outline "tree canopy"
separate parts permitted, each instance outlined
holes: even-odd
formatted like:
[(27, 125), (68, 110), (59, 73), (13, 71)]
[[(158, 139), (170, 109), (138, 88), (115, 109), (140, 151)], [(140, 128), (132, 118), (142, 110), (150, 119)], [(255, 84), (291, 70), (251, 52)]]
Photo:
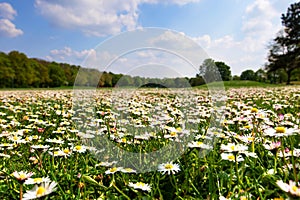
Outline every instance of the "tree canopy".
[(270, 46), (268, 61), (269, 62), (266, 67), (269, 73), (273, 73), (279, 70), (284, 70), (287, 75), (287, 84), (290, 84), (293, 70), (294, 71), (300, 67), (299, 63), (300, 61), (300, 2), (296, 2), (298, 3), (291, 4), (287, 10), (287, 14), (282, 14), (281, 18), (283, 27), (283, 30), (279, 32), (276, 38), (275, 38)]

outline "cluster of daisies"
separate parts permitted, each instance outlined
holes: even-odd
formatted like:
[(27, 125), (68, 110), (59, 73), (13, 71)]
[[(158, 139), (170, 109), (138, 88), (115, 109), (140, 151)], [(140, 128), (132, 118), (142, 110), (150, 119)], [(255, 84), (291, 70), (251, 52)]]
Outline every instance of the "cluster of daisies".
[[(109, 178), (115, 174), (138, 174), (141, 170), (138, 164), (134, 162), (127, 166), (122, 154), (115, 155), (107, 148), (109, 144), (120, 150), (137, 153), (144, 153), (155, 152), (161, 148), (176, 144), (182, 153), (199, 151), (204, 160), (204, 166), (200, 166), (198, 160), (188, 166), (171, 157), (173, 152), (165, 152), (154, 169), (164, 176), (172, 176), (184, 172), (194, 173), (196, 171), (207, 169), (207, 157), (211, 151), (217, 152), (215, 158), (224, 170), (230, 166), (236, 166), (235, 170), (230, 171), (230, 184), (243, 184), (237, 180), (249, 177), (239, 177), (242, 171), (246, 171), (252, 163), (261, 158), (268, 158), (272, 160), (265, 170), (268, 175), (273, 175), (276, 181), (274, 185), (284, 193), (294, 198), (299, 197), (299, 159), (300, 155), (299, 140), (300, 93), (297, 88), (276, 88), (274, 89), (233, 89), (228, 91), (226, 98), (222, 95), (214, 100), (209, 96), (209, 91), (197, 90), (176, 90), (172, 91), (164, 90), (97, 90), (90, 93), (86, 91), (36, 91), (32, 92), (24, 91), (8, 92), (2, 91), (0, 97), (0, 156), (7, 166), (11, 157), (28, 156), (29, 166), (35, 166), (35, 174), (45, 169), (43, 159), (47, 158), (53, 164), (70, 162), (68, 160), (82, 159), (87, 165), (91, 164), (89, 155), (93, 154), (102, 162), (89, 167)], [(32, 178), (33, 174), (22, 171), (11, 173), (20, 183), (20, 194), (23, 199), (32, 199), (42, 197), (56, 191), (61, 181), (55, 177), (43, 177)], [(230, 186), (229, 189), (219, 187), (219, 196), (223, 199), (239, 198), (250, 199), (258, 198), (254, 194), (241, 195)], [(126, 180), (124, 184), (134, 190), (139, 190), (150, 193), (155, 183), (148, 183), (140, 179)], [(35, 185), (23, 194), (22, 185)], [(180, 179), (174, 179), (180, 186)], [(2, 171), (10, 172), (9, 168)], [(181, 164), (188, 168), (183, 168)]]

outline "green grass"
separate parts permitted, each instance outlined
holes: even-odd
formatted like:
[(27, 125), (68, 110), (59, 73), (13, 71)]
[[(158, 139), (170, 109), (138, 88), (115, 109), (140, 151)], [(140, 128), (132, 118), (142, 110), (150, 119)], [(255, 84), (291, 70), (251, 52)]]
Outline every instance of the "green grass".
[(207, 89), (207, 87), (224, 87), (226, 90), (232, 88), (241, 88), (258, 87), (274, 87), (279, 85), (277, 84), (271, 84), (254, 81), (242, 80), (235, 80), (231, 81), (215, 82), (199, 86), (195, 87), (201, 89)]

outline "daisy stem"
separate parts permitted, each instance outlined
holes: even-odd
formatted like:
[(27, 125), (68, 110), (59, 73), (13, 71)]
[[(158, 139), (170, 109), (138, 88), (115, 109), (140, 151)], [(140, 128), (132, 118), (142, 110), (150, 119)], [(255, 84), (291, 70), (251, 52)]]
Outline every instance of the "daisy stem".
[(229, 193), (231, 191), (232, 185), (233, 171), (233, 164), (231, 161), (230, 166), (230, 174), (229, 187)]
[(289, 138), (290, 140), (291, 148), (292, 152), (291, 157), (292, 159), (293, 173), (296, 184), (298, 184), (298, 178), (296, 170), (295, 162), (294, 157), (294, 152), (293, 154), (294, 150), (293, 141), (292, 142), (291, 138)]
[(127, 199), (130, 200), (130, 198), (116, 186), (115, 181), (113, 184), (113, 187)]
[(159, 185), (160, 187), (160, 177), (158, 174), (157, 179), (157, 188), (159, 193), (160, 199), (163, 199), (163, 197), (160, 190)]
[[(284, 163), (285, 166), (287, 166), (287, 163), (285, 157), (284, 150), (285, 152), (284, 148), (284, 144), (281, 136), (280, 140), (281, 144), (281, 150)], [(285, 178), (285, 180), (286, 182), (287, 174), (284, 170)]]
[(275, 156), (274, 169), (274, 173), (276, 173), (277, 169), (277, 163), (278, 155), (277, 154), (278, 150), (277, 148), (275, 152)]
[[(175, 185), (176, 191), (176, 195), (178, 195), (178, 188), (174, 174), (170, 175), (172, 176), (172, 178), (171, 182), (174, 187)], [(173, 179), (173, 184), (172, 182)]]
[(20, 184), (20, 200), (22, 200), (23, 192), (23, 184)]
[(238, 168), (237, 155), (235, 155), (235, 167), (237, 179), (238, 186), (240, 189), (240, 179), (239, 175)]

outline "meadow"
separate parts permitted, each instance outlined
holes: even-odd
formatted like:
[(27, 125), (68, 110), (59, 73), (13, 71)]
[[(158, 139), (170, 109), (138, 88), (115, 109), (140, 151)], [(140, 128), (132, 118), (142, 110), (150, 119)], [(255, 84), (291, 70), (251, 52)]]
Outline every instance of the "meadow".
[(300, 199), (300, 158), (299, 134), (300, 94), (300, 86), (287, 86), (285, 87), (252, 87), (230, 88), (226, 90), (226, 95), (215, 99), (211, 97), (208, 90), (201, 88), (183, 89), (103, 89), (92, 91), (54, 90), (28, 90), (0, 91), (0, 199), (98, 199), (205, 199), (209, 200), (220, 199), (244, 200), (257, 199)]

